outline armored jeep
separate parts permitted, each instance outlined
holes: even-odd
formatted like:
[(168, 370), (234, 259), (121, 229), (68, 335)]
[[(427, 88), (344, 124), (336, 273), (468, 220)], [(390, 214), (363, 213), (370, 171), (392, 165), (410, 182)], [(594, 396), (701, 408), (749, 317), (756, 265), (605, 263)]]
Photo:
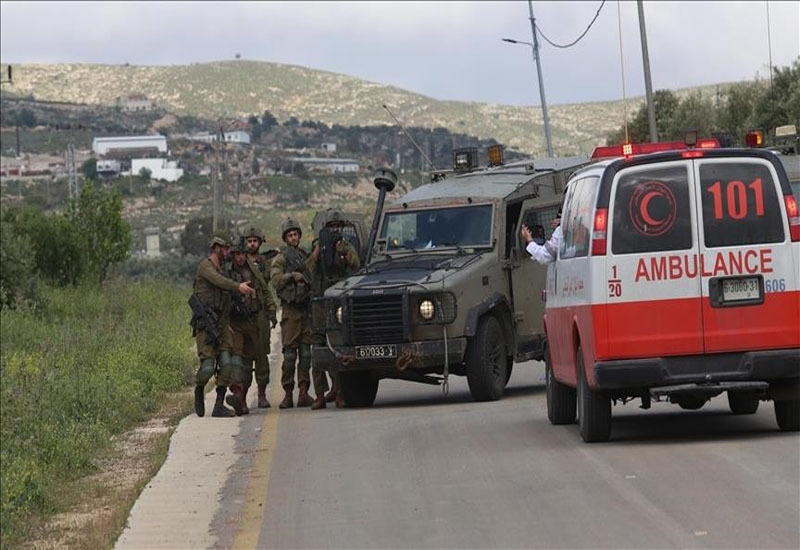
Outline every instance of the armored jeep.
[(383, 190), (376, 211), (364, 268), (329, 288), (313, 305), (314, 327), (326, 334), (326, 345), (313, 347), (314, 366), (341, 373), (341, 388), (348, 406), (370, 406), (374, 402), (380, 379), (389, 378), (446, 385), (449, 374), (466, 375), (473, 399), (480, 401), (501, 399), (515, 362), (543, 358), (545, 337), (542, 321), (546, 268), (529, 259), (518, 229), (524, 222), (540, 240), (549, 238), (565, 184), (573, 172), (590, 161), (584, 157), (530, 160), (477, 168), (476, 151), (454, 152), (454, 171), (432, 174), (432, 182), (414, 189), (382, 211)]

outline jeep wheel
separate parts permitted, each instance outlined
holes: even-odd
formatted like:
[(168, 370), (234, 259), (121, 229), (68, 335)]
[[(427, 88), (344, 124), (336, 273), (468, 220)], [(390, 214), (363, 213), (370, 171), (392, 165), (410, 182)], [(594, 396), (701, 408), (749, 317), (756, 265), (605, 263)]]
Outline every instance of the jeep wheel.
[(511, 356), (507, 356), (506, 360), (506, 364), (507, 366), (505, 380), (504, 387), (507, 386), (510, 380), (512, 374), (513, 366), (513, 357)]
[(732, 413), (737, 415), (754, 414), (757, 410), (759, 406), (759, 399), (753, 392), (729, 392), (727, 394), (729, 406)]
[(574, 424), (576, 417), (576, 390), (557, 381), (554, 376), (552, 369), (549, 346), (545, 351), (546, 387), (547, 415), (552, 425)]
[(370, 371), (353, 371), (351, 372), (342, 372), (340, 375), (341, 392), (347, 407), (369, 407), (374, 403), (377, 393), (379, 381)]
[(611, 431), (611, 399), (602, 391), (593, 391), (589, 388), (584, 370), (584, 363), (582, 357), (582, 350), (579, 345), (577, 353), (578, 387), (577, 393), (579, 430), (582, 438), (586, 443), (608, 441)]
[(480, 320), (475, 335), (470, 343), (467, 353), (466, 362), (467, 379), (472, 397), (477, 401), (488, 401), (497, 400), (502, 397), (508, 370), (506, 347), (502, 330), (495, 316), (487, 315)]
[(791, 400), (774, 401), (775, 416), (779, 427), (781, 431), (796, 431), (800, 430), (800, 400), (795, 399)]

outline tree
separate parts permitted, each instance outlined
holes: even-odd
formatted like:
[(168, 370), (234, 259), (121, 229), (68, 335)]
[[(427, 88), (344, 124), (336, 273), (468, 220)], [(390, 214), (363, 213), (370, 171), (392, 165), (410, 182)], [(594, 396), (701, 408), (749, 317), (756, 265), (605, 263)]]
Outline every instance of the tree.
[(670, 117), (665, 138), (669, 140), (683, 140), (687, 130), (696, 130), (699, 137), (710, 137), (716, 128), (715, 119), (715, 110), (710, 98), (704, 97), (699, 91), (689, 95), (683, 99)]
[(131, 245), (130, 227), (122, 217), (122, 204), (121, 195), (118, 188), (106, 189), (96, 189), (91, 182), (86, 182), (76, 200), (71, 201), (66, 215), (77, 231), (77, 237), (82, 249), (87, 275), (100, 282), (104, 281), (110, 265), (128, 258)]
[(17, 227), (13, 215), (9, 217), (9, 212), (4, 210), (0, 224), (0, 309), (7, 307), (13, 307), (24, 301), (26, 297), (31, 297), (34, 281), (34, 270), (33, 259), (30, 254), (28, 243)]
[(757, 82), (740, 82), (732, 85), (725, 93), (725, 102), (719, 109), (717, 115), (719, 129), (731, 136), (734, 144), (743, 145), (746, 133), (754, 126), (753, 110), (756, 100), (763, 92), (763, 87)]
[(208, 251), (208, 244), (212, 231), (213, 219), (210, 215), (206, 217), (199, 217), (191, 218), (186, 224), (180, 238), (182, 250), (184, 255), (189, 255), (204, 256)]
[(260, 165), (258, 161), (257, 157), (254, 156), (253, 159), (251, 169), (253, 175), (258, 175), (260, 172)]
[(265, 110), (261, 120), (261, 126), (264, 131), (269, 131), (274, 127), (278, 125), (277, 119), (273, 116), (271, 112), (267, 110)]
[(80, 170), (86, 179), (93, 181), (96, 181), (98, 176), (97, 167), (97, 159), (93, 157), (86, 160), (86, 161), (81, 164)]
[(25, 238), (25, 252), (33, 258), (35, 267), (43, 277), (60, 286), (75, 285), (84, 274), (85, 266), (83, 251), (77, 229), (64, 214), (59, 212), (48, 215), (35, 208), (25, 208), (19, 212), (17, 220), (17, 229)]
[[(659, 140), (665, 140), (668, 132), (668, 125), (679, 103), (677, 96), (669, 90), (657, 90), (654, 94), (653, 100), (656, 122), (657, 135)], [(634, 143), (650, 142), (649, 131), (649, 121), (646, 102), (636, 111), (628, 129), (628, 139)], [(608, 135), (607, 144), (612, 145), (622, 144), (625, 140), (625, 130), (623, 126)]]
[(756, 99), (754, 107), (754, 126), (767, 132), (773, 131), (779, 125), (796, 124), (800, 119), (800, 58), (796, 58), (792, 65), (783, 68), (779, 67), (774, 67), (771, 87), (766, 84), (764, 93)]
[(149, 168), (145, 167), (142, 167), (139, 171), (138, 176), (145, 182), (149, 182), (151, 178), (152, 172)]
[(37, 121), (34, 112), (31, 110), (26, 108), (21, 110), (19, 117), (19, 125), (30, 128), (35, 126)]

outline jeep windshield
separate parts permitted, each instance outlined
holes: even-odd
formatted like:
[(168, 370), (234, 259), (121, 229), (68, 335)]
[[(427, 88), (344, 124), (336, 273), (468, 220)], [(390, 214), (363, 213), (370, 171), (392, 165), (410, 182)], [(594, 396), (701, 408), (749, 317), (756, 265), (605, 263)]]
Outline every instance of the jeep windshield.
[(471, 248), (491, 246), (492, 213), (492, 204), (422, 209), (387, 212), (384, 218), (379, 238), (386, 239), (386, 251), (412, 250), (417, 251), (451, 247), (458, 248)]

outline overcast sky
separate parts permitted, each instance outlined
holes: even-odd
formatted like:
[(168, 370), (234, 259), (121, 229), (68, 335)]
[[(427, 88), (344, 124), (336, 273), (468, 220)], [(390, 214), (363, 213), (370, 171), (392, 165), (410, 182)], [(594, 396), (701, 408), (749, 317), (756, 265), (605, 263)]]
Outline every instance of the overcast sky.
[[(418, 92), (435, 98), (526, 105), (540, 103), (531, 47), (500, 42), (503, 37), (532, 41), (527, 2), (394, 2), (259, 2), (245, 3), (1, 2), (0, 7), (0, 53), (3, 63), (89, 63), (163, 65), (230, 59), (238, 52), (245, 59), (281, 62), (342, 73)], [(773, 65), (786, 66), (800, 55), (800, 1), (750, 2), (678, 2), (644, 1), (653, 89), (683, 87), (767, 76), (769, 63), (767, 12), (769, 8)], [(636, 2), (606, 1), (595, 24), (577, 45), (563, 50), (542, 43), (541, 56), (548, 104), (617, 99), (622, 97), (618, 17), (620, 11), (627, 96), (645, 94)], [(573, 41), (588, 25), (602, 2), (533, 2), (538, 26), (549, 39), (562, 43)]]

